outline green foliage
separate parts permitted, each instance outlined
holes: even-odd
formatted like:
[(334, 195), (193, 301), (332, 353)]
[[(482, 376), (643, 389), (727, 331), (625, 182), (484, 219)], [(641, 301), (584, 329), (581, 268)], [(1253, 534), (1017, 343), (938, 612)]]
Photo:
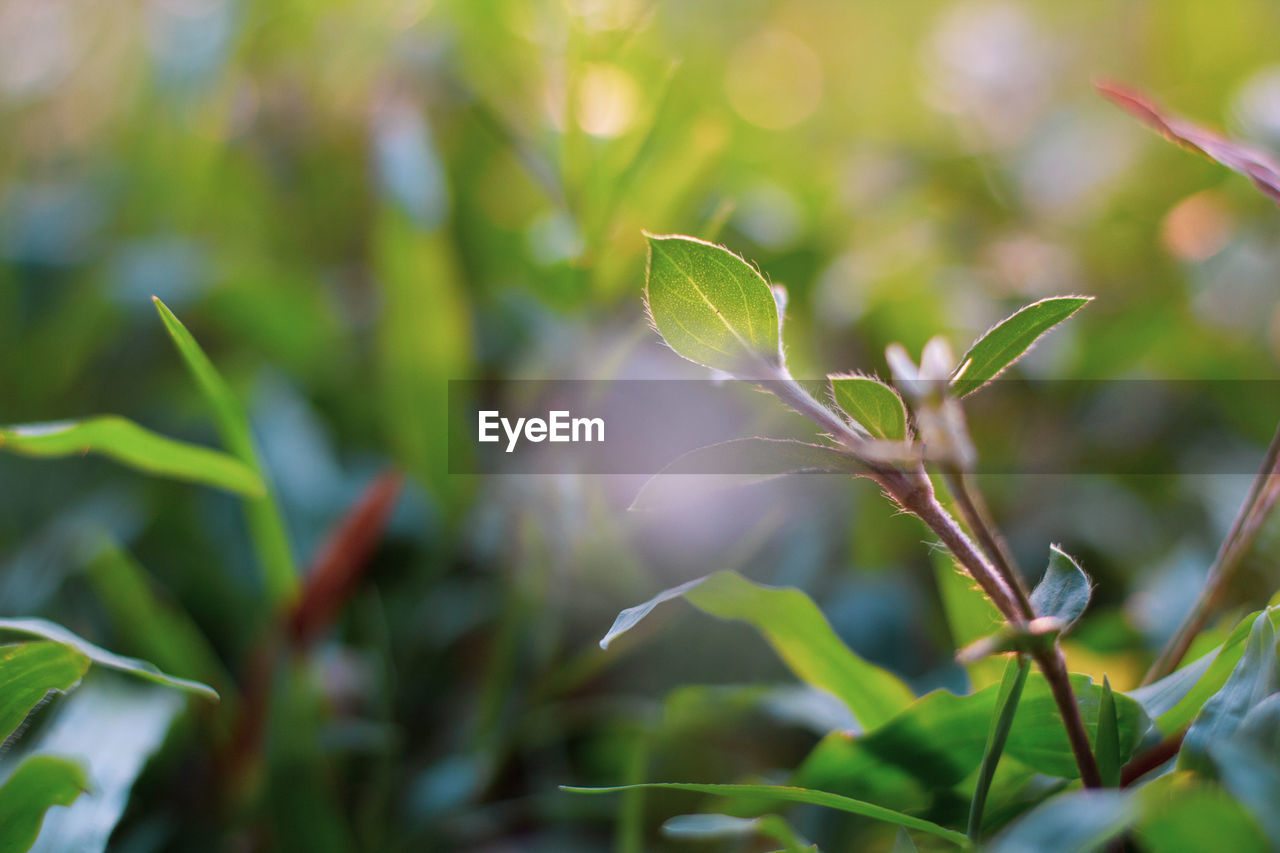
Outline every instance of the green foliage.
[(908, 414), (902, 399), (894, 389), (872, 377), (852, 375), (834, 375), (829, 377), (834, 403), (875, 438), (898, 441), (906, 439)]
[(877, 727), (912, 702), (913, 695), (908, 687), (891, 673), (858, 657), (840, 640), (811, 599), (799, 589), (769, 587), (754, 583), (733, 572), (718, 572), (663, 591), (646, 602), (621, 612), (600, 644), (603, 649), (664, 602), (682, 597), (711, 616), (745, 621), (755, 627), (799, 678), (842, 699), (865, 728)]
[(91, 663), (88, 657), (72, 648), (55, 642), (37, 642), (6, 644), (0, 647), (0, 743), (10, 737), (34, 707), (44, 700), (51, 691), (65, 691), (77, 684)]
[(951, 380), (951, 390), (956, 396), (963, 397), (974, 392), (999, 375), (1010, 365), (1024, 355), (1041, 336), (1070, 317), (1090, 301), (1093, 297), (1056, 297), (1042, 300), (1024, 307), (983, 334), (960, 359)]
[(11, 426), (0, 429), (0, 449), (36, 457), (62, 457), (98, 453), (147, 473), (213, 486), (251, 497), (260, 497), (264, 492), (264, 485), (256, 472), (236, 459), (219, 452), (167, 438), (118, 416), (100, 416), (85, 420)]
[(763, 277), (740, 257), (722, 247), (690, 237), (648, 235), (649, 253), (645, 301), (655, 327), (674, 351), (689, 360), (727, 372), (760, 375), (762, 366), (778, 361), (780, 346), (780, 318), (774, 296)]
[(662, 826), (663, 833), (669, 837), (692, 840), (706, 840), (758, 836), (765, 837), (782, 844), (785, 853), (800, 853), (817, 848), (808, 844), (784, 819), (776, 815), (767, 815), (751, 818), (744, 818), (721, 814), (690, 814), (669, 818)]
[[(967, 833), (969, 838), (977, 840), (980, 834), (985, 803), (1000, 759), (1008, 739), (1030, 667), (1030, 663), (1025, 656), (1019, 654), (1010, 659), (1001, 682), (997, 696), (995, 712), (992, 716), (986, 744), (970, 808)], [(1102, 709), (1104, 715), (1108, 710), (1108, 700), (1110, 695), (1109, 689), (1104, 694)], [(1114, 702), (1109, 707), (1112, 724), (1115, 720)], [(1099, 732), (1103, 731), (1100, 717)]]
[(1095, 755), (1103, 784), (1107, 787), (1116, 787), (1120, 785), (1122, 771), (1120, 752), (1119, 729), (1114, 693), (1108, 680), (1104, 677), (1103, 690), (1097, 726), (1093, 742)]
[(1092, 588), (1089, 578), (1074, 560), (1057, 546), (1053, 544), (1050, 549), (1050, 560), (1044, 576), (1031, 593), (1030, 600), (1036, 614), (1041, 617), (1052, 617), (1062, 621), (1065, 630), (1070, 628), (1084, 612), (1091, 598)]
[(69, 760), (47, 756), (34, 756), (22, 762), (0, 789), (0, 852), (5, 853), (23, 853), (35, 843), (47, 810), (55, 806), (69, 806), (87, 789), (88, 783), (80, 766)]

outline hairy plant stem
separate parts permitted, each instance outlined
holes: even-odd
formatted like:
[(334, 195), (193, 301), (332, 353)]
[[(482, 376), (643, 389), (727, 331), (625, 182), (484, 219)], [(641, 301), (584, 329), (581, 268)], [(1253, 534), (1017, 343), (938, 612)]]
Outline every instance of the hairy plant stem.
[[(938, 500), (923, 464), (907, 470), (864, 460), (868, 475), (882, 486), (886, 493), (905, 510), (916, 516), (938, 537), (960, 565), (979, 585), (1008, 621), (1017, 625), (1034, 617), (1028, 601), (1025, 606), (1014, 589)], [(1101, 779), (1060, 648), (1056, 646), (1038, 651), (1033, 657), (1050, 687), (1061, 717), (1085, 787), (1102, 787)], [(866, 441), (844, 419), (816, 399), (782, 367), (776, 370), (766, 389), (823, 429), (852, 453), (860, 456), (860, 445)]]
[(1280, 495), (1280, 426), (1268, 447), (1262, 464), (1210, 568), (1206, 581), (1194, 606), (1151, 666), (1142, 683), (1149, 684), (1172, 673), (1179, 665), (1197, 635), (1202, 631), (1211, 615), (1219, 606), (1239, 568), (1252, 549), (1266, 520)]
[(943, 468), (943, 476), (965, 523), (974, 534), (996, 568), (1016, 595), (1020, 609), (1027, 619), (1035, 618), (1035, 614), (1015, 561), (1005, 541), (1001, 535), (980, 492), (970, 487), (967, 475), (958, 466), (948, 465)]

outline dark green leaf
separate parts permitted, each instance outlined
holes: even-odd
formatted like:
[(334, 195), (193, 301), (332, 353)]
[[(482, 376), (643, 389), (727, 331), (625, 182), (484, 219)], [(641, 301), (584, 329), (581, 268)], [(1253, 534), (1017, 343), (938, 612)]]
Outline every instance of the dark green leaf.
[[(1142, 786), (1137, 793), (1141, 813), (1132, 835), (1143, 853), (1195, 853), (1199, 851), (1230, 851), (1234, 853), (1264, 853), (1277, 847), (1269, 846), (1250, 812), (1219, 786), (1205, 783), (1190, 773), (1170, 773)], [(1277, 815), (1274, 799), (1266, 802), (1266, 812), (1272, 816)]]
[[(153, 299), (163, 322), (185, 363), (213, 410), (216, 425), (223, 443), (229, 452), (255, 471), (265, 481), (255, 448), (248, 419), (238, 400), (189, 331), (157, 297)], [(298, 582), (288, 537), (279, 509), (268, 488), (263, 495), (246, 501), (244, 510), (259, 562), (263, 571), (269, 599), (277, 605), (291, 600), (297, 592)]]
[(14, 634), (40, 637), (68, 647), (85, 656), (95, 664), (129, 673), (144, 679), (217, 700), (218, 693), (205, 684), (170, 676), (148, 662), (112, 653), (87, 641), (63, 627), (47, 620), (31, 618), (0, 619), (0, 634)]
[(734, 373), (755, 373), (762, 364), (779, 362), (780, 319), (774, 295), (760, 273), (739, 256), (722, 247), (689, 237), (677, 235), (647, 235), (649, 244), (646, 301), (653, 323), (668, 345), (679, 355), (706, 366)]
[(1031, 603), (1038, 617), (1055, 617), (1061, 620), (1064, 626), (1063, 631), (1068, 630), (1083, 613), (1089, 603), (1092, 591), (1089, 578), (1074, 560), (1056, 545), (1052, 545), (1048, 567), (1044, 576), (1031, 593)]
[(1121, 772), (1119, 734), (1119, 725), (1117, 717), (1114, 695), (1108, 680), (1104, 675), (1104, 680), (1097, 726), (1094, 738), (1094, 749), (1096, 761), (1104, 787), (1119, 787)]
[(690, 791), (728, 797), (742, 797), (811, 804), (836, 809), (931, 834), (950, 841), (965, 849), (970, 847), (968, 839), (962, 834), (930, 822), (872, 804), (826, 792), (790, 786), (678, 783), (645, 783), (640, 785), (594, 788), (586, 788), (562, 786), (562, 790), (578, 793), (594, 794), (619, 792), (636, 788), (654, 788)]
[(1224, 786), (1246, 807), (1251, 811), (1275, 847), (1280, 847), (1280, 809), (1275, 808), (1280, 799), (1280, 693), (1273, 694), (1247, 713), (1238, 730), (1228, 740), (1208, 745), (1209, 755)]
[(905, 440), (907, 436), (907, 412), (905, 404), (894, 389), (873, 377), (854, 375), (834, 375), (829, 377), (834, 401), (839, 407), (874, 438), (897, 441)]
[(44, 755), (35, 755), (26, 759), (0, 789), (0, 853), (24, 853), (32, 847), (38, 836), (47, 811), (51, 806), (70, 806), (87, 788), (87, 781), (79, 765), (67, 759)]
[(661, 592), (645, 603), (622, 611), (600, 644), (602, 648), (635, 625), (661, 603), (681, 596), (708, 614), (725, 619), (737, 619), (749, 623), (760, 632), (788, 666), (802, 680), (841, 698), (865, 728), (875, 728), (912, 703), (913, 693), (897, 676), (857, 656), (841, 641), (814, 602), (799, 589), (771, 587), (757, 584), (733, 572), (721, 571)]
[(1028, 657), (1017, 655), (1009, 661), (1000, 685), (996, 701), (996, 714), (992, 717), (987, 740), (971, 804), (967, 835), (976, 842), (980, 833), (986, 801), (995, 772), (1009, 735), (1030, 667)]
[(27, 642), (0, 646), (0, 744), (4, 741), (19, 727), (30, 712), (52, 691), (66, 691), (77, 683), (88, 669), (90, 661), (86, 656), (71, 648), (52, 642)]
[(264, 492), (263, 482), (256, 472), (232, 456), (211, 449), (178, 441), (150, 431), (127, 419), (112, 414), (83, 420), (19, 425), (0, 428), (0, 449), (28, 456), (43, 457), (81, 456), (87, 453), (97, 453), (144, 472), (212, 486), (249, 496), (261, 496)]
[(956, 396), (963, 397), (981, 388), (1024, 354), (1041, 336), (1073, 314), (1093, 298), (1072, 296), (1048, 298), (1026, 306), (989, 330), (977, 340), (962, 358), (951, 380), (951, 389)]
[(742, 438), (707, 446), (683, 454), (646, 482), (632, 504), (631, 509), (652, 509), (690, 501), (727, 488), (757, 483), (789, 474), (804, 472), (834, 472), (858, 474), (865, 470), (854, 457), (835, 448), (786, 439)]
[(1224, 741), (1236, 731), (1247, 713), (1280, 687), (1280, 671), (1277, 660), (1275, 631), (1267, 613), (1263, 612), (1255, 619), (1243, 654), (1224, 686), (1206, 702), (1186, 733), (1178, 759), (1178, 768), (1204, 772), (1212, 768), (1207, 751), (1211, 744)]

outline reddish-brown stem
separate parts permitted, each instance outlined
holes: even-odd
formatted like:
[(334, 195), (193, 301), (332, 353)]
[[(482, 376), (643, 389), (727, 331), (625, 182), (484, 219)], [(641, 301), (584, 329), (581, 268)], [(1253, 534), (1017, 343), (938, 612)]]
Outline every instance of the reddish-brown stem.
[(1239, 511), (1214, 560), (1199, 598), (1144, 677), (1143, 684), (1149, 684), (1172, 673), (1178, 666), (1197, 635), (1202, 631), (1211, 615), (1220, 605), (1238, 569), (1251, 550), (1266, 520), (1280, 495), (1280, 429), (1279, 426), (1268, 447), (1262, 464)]
[(1167, 762), (1179, 753), (1186, 733), (1185, 728), (1180, 731), (1164, 739), (1149, 749), (1137, 755), (1122, 767), (1120, 787), (1127, 787)]

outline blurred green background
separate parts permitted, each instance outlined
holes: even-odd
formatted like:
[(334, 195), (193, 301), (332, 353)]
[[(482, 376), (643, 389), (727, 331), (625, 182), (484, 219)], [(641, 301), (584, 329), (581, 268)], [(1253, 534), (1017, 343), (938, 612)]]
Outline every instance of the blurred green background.
[[(447, 379), (697, 377), (644, 324), (642, 229), (717, 238), (790, 290), (787, 344), (797, 376), (883, 368), (884, 345), (948, 334), (958, 350), (1011, 309), (1041, 296), (1078, 292), (1099, 298), (1019, 365), (1024, 377), (1276, 379), (1280, 352), (1280, 217), (1242, 178), (1163, 142), (1093, 94), (1092, 79), (1106, 74), (1148, 90), (1178, 111), (1280, 148), (1279, 7), (1269, 2), (648, 2), (637, 0), (311, 2), (0, 0), (0, 423), (19, 423), (115, 412), (187, 440), (216, 444), (213, 426), (147, 298), (156, 293), (187, 323), (247, 403), (302, 566), (380, 468), (404, 469), (409, 484), (367, 575), (333, 629), (273, 689), (260, 766), (243, 777), (217, 772), (225, 747), (206, 711), (160, 715), (153, 743), (132, 748), (88, 730), (88, 744), (127, 768), (148, 758), (112, 842), (119, 849), (553, 851), (698, 849), (659, 836), (662, 819), (692, 808), (688, 794), (575, 799), (557, 785), (785, 777), (832, 722), (828, 705), (796, 687), (758, 636), (675, 604), (604, 654), (595, 646), (617, 611), (671, 585), (723, 567), (808, 590), (854, 649), (927, 687), (961, 688), (922, 530), (863, 483), (777, 482), (674, 513), (627, 515), (634, 477), (466, 477), (446, 471)], [(157, 656), (95, 584), (83, 541), (105, 529), (135, 556), (169, 607), (188, 614), (232, 682), (247, 683), (270, 617), (236, 501), (220, 493), (144, 478), (97, 459), (48, 462), (0, 456), (0, 613), (48, 616), (115, 650)], [(1129, 688), (1187, 606), (1248, 482), (1246, 477), (994, 477), (983, 483), (1023, 565), (1042, 566), (1049, 541), (1062, 541), (1099, 583), (1094, 606), (1068, 651), (1074, 666)], [(1226, 393), (1238, 430), (1187, 436), (1187, 459), (1258, 457), (1273, 427)], [(894, 837), (854, 819), (812, 815), (799, 822), (815, 838), (886, 850)], [(1266, 599), (1280, 542), (1269, 535), (1237, 589), (1238, 603)], [(172, 695), (139, 688), (132, 702), (172, 704)], [(1138, 443), (1150, 411), (1120, 419)]]

